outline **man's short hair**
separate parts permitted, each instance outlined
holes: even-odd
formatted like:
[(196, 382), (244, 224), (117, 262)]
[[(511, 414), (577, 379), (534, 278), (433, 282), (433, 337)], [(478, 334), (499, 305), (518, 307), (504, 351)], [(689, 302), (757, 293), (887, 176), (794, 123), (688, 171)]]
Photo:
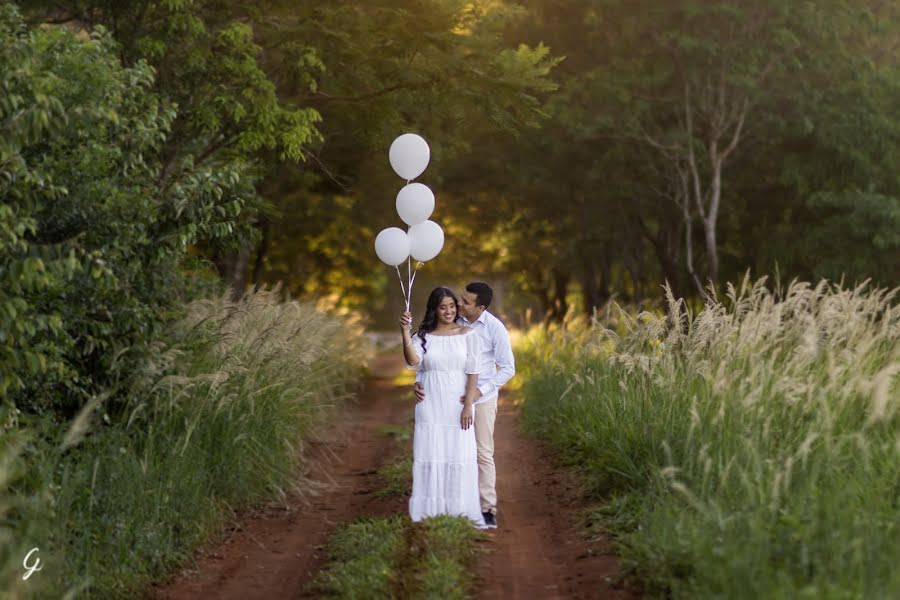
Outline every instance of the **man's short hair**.
[(467, 292), (472, 293), (476, 295), (476, 305), (483, 305), (486, 309), (490, 306), (493, 296), (493, 289), (485, 283), (481, 282), (473, 282), (468, 284), (465, 288)]

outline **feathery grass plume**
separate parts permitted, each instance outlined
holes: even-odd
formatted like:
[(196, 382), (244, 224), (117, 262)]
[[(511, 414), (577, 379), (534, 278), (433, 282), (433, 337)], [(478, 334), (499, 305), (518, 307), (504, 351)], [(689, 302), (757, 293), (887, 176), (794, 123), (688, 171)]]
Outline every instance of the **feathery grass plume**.
[(562, 461), (578, 467), (593, 497), (627, 507), (631, 514), (609, 522), (617, 531), (624, 556), (647, 589), (680, 598), (841, 597), (900, 597), (900, 479), (900, 314), (896, 290), (872, 289), (865, 283), (849, 288), (822, 280), (815, 285), (797, 281), (771, 292), (763, 278), (753, 282), (746, 276), (739, 286), (728, 285), (722, 300), (711, 299), (697, 312), (667, 291), (668, 316), (615, 310), (615, 332), (596, 321), (583, 332), (530, 332), (518, 352), (526, 379), (523, 415), (529, 429), (559, 447)]

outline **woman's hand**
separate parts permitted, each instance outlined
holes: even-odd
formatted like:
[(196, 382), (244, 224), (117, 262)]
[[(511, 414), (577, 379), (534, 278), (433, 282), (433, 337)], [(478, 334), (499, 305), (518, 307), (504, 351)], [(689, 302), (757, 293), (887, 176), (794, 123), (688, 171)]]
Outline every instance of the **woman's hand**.
[(421, 360), (415, 353), (415, 347), (411, 337), (411, 331), (412, 317), (410, 312), (406, 311), (400, 316), (401, 335), (403, 346), (402, 352), (408, 366), (414, 367), (420, 364)]
[(461, 413), (461, 426), (463, 430), (467, 430), (468, 428), (473, 426), (474, 422), (474, 408), (472, 404), (467, 402), (465, 403)]

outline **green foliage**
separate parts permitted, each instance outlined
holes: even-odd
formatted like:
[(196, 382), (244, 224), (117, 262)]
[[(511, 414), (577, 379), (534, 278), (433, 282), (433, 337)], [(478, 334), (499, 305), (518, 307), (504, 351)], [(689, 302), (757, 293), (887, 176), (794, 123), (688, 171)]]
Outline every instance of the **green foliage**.
[[(2, 53), (0, 57), (0, 122), (4, 131), (0, 145), (0, 193), (5, 201), (0, 206), (0, 358), (0, 393), (28, 411), (51, 410), (68, 417), (100, 390), (111, 389), (116, 400), (129, 387), (132, 374), (147, 359), (149, 342), (159, 335), (161, 324), (191, 292), (181, 269), (197, 269), (187, 250), (199, 243), (228, 245), (253, 236), (253, 230), (238, 224), (244, 208), (258, 203), (254, 186), (258, 168), (242, 156), (212, 162), (201, 145), (172, 152), (170, 145), (180, 132), (185, 113), (158, 91), (154, 68), (141, 59), (124, 68), (118, 57), (121, 46), (99, 25), (90, 36), (51, 26), (27, 28), (11, 3), (2, 5)], [(242, 149), (274, 143), (259, 125), (240, 134)], [(261, 95), (242, 86), (254, 107), (264, 103)], [(223, 38), (246, 47), (246, 35), (233, 34)], [(235, 120), (241, 109), (231, 104), (221, 110)], [(257, 116), (270, 127), (281, 127), (282, 121)]]
[(751, 285), (746, 279), (739, 289), (728, 286), (728, 299), (694, 313), (670, 297), (669, 316), (615, 313), (607, 327), (550, 335), (534, 331), (522, 362), (528, 377), (523, 415), (529, 429), (558, 447), (560, 459), (580, 471), (591, 497), (604, 505), (592, 515), (599, 526), (615, 532), (624, 561), (651, 596), (682, 598), (895, 597), (900, 591), (895, 565), (900, 558), (900, 497), (897, 485), (900, 480), (900, 392), (896, 297), (899, 291), (795, 283), (774, 293), (766, 290), (763, 279)]
[[(530, 0), (522, 17), (508, 22), (505, 39), (547, 44), (554, 56), (566, 58), (551, 73), (560, 90), (547, 96), (542, 109), (550, 116), (539, 131), (528, 131), (514, 142), (473, 131), (478, 155), (454, 165), (451, 180), (463, 199), (450, 215), (457, 234), (446, 241), (452, 253), (465, 255), (465, 270), (483, 272), (504, 280), (544, 317), (561, 320), (569, 306), (566, 300), (574, 286), (585, 315), (615, 296), (633, 304), (662, 297), (660, 283), (667, 279), (678, 298), (698, 295), (687, 273), (686, 239), (692, 241), (692, 263), (702, 279), (710, 260), (695, 199), (689, 203), (691, 232), (676, 201), (682, 175), (693, 176), (686, 155), (693, 148), (702, 197), (707, 203), (714, 180), (707, 156), (731, 142), (724, 134), (713, 146), (714, 132), (732, 132), (745, 101), (747, 110), (738, 144), (721, 171), (721, 206), (714, 227), (721, 280), (736, 279), (748, 268), (765, 274), (776, 268), (791, 276), (861, 281), (869, 277), (887, 286), (900, 281), (897, 238), (898, 178), (900, 72), (893, 51), (900, 21), (896, 4), (839, 0), (796, 4), (767, 0), (711, 2), (697, 0), (579, 1), (560, 3)], [(690, 90), (692, 130), (685, 123), (685, 90)], [(476, 243), (458, 233), (472, 230), (484, 233)]]
[[(557, 87), (547, 77), (556, 62), (545, 47), (505, 43), (500, 34), (503, 25), (522, 11), (500, 4), (488, 6), (457, 0), (393, 2), (290, 2), (283, 0), (221, 2), (217, 0), (182, 2), (151, 0), (135, 4), (95, 0), (76, 2), (30, 1), (28, 13), (36, 23), (48, 18), (87, 27), (105, 26), (114, 32), (126, 65), (145, 60), (158, 71), (154, 91), (178, 107), (178, 116), (164, 145), (161, 178), (163, 190), (181, 172), (212, 163), (256, 159), (259, 197), (243, 209), (232, 243), (198, 242), (198, 246), (241, 293), (251, 273), (254, 283), (284, 281), (293, 292), (330, 297), (347, 308), (371, 307), (391, 275), (379, 268), (370, 243), (392, 205), (398, 183), (385, 162), (388, 145), (403, 130), (417, 130), (427, 137), (436, 151), (428, 183), (438, 187), (442, 168), (454, 157), (471, 151), (470, 141), (460, 131), (472, 126), (511, 133), (540, 122), (543, 112), (537, 96)], [(299, 166), (290, 163), (307, 157), (313, 160)], [(257, 246), (253, 263), (245, 257)]]
[[(394, 200), (402, 183), (387, 165), (387, 149), (395, 137), (406, 130), (423, 134), (432, 147), (432, 161), (423, 180), (439, 194), (452, 164), (473, 153), (472, 129), (510, 136), (544, 120), (539, 98), (557, 86), (548, 77), (558, 61), (541, 44), (526, 47), (504, 41), (498, 31), (516, 11), (497, 5), (483, 11), (480, 4), (457, 0), (429, 0), (425, 2), (340, 2), (291, 4), (289, 8), (272, 8), (281, 18), (275, 24), (261, 23), (257, 34), (269, 51), (269, 62), (285, 97), (314, 107), (324, 118), (319, 125), (326, 142), (313, 148), (320, 169), (280, 169), (267, 179), (264, 193), (275, 200), (282, 215), (271, 223), (272, 243), (266, 254), (265, 280), (286, 280), (294, 292), (330, 296), (343, 305), (369, 311), (378, 307), (396, 276), (384, 268), (372, 251), (372, 241), (380, 229), (396, 224)], [(435, 218), (445, 225), (452, 215), (439, 200)], [(322, 62), (310, 64), (311, 54)]]
[[(428, 265), (434, 280), (463, 278), (474, 272), (510, 283), (522, 307), (536, 304), (542, 316), (560, 320), (569, 308), (574, 283), (586, 314), (615, 295), (634, 303), (661, 299), (659, 281), (668, 280), (679, 298), (699, 294), (687, 265), (687, 242), (691, 242), (693, 271), (734, 279), (748, 268), (811, 277), (897, 282), (898, 163), (900, 76), (893, 51), (900, 14), (893, 3), (837, 0), (809, 3), (670, 0), (480, 3), (452, 0), (383, 2), (193, 1), (150, 0), (140, 3), (35, 1), (25, 7), (32, 22), (65, 22), (73, 29), (106, 27), (116, 39), (118, 55), (129, 69), (150, 64), (156, 73), (150, 89), (162, 106), (178, 108), (157, 151), (160, 205), (194, 206), (178, 184), (207, 169), (225, 181), (238, 177), (218, 223), (205, 225), (216, 239), (189, 223), (173, 235), (214, 261), (229, 285), (242, 292), (248, 283), (284, 281), (291, 292), (322, 296), (348, 308), (376, 311), (395, 280), (373, 254), (370, 242), (379, 229), (396, 224), (392, 203), (401, 184), (387, 166), (386, 149), (398, 132), (416, 130), (430, 140), (434, 156), (424, 181), (439, 194), (435, 217), (448, 231), (446, 254), (460, 258)], [(701, 201), (720, 188), (722, 201), (715, 217), (699, 215), (695, 197), (686, 214), (675, 200), (691, 149), (695, 154)], [(745, 115), (738, 142), (718, 176), (707, 157), (727, 146), (741, 114)], [(686, 90), (691, 101), (692, 126), (685, 124)]]
[[(156, 146), (174, 115), (145, 90), (152, 77), (146, 64), (127, 70), (117, 65), (109, 38), (101, 33), (87, 42), (56, 28), (27, 32), (12, 6), (4, 4), (2, 18), (2, 147), (3, 245), (0, 251), (3, 278), (2, 295), (2, 394), (16, 393), (24, 407), (49, 406), (63, 397), (77, 404), (94, 385), (92, 372), (78, 367), (104, 355), (110, 368), (117, 336), (126, 337), (132, 327), (146, 326), (146, 304), (116, 285), (135, 276), (135, 249), (141, 241), (141, 197), (141, 181), (150, 175), (142, 156)], [(118, 295), (115, 307), (106, 303)]]
[(892, 281), (900, 278), (896, 258), (900, 249), (900, 195), (888, 195), (851, 189), (839, 192), (823, 192), (812, 195), (807, 199), (806, 207), (815, 223), (803, 236), (799, 251), (801, 257), (814, 266), (811, 271), (818, 276), (834, 279), (847, 275), (858, 277), (865, 273), (872, 273), (877, 280)]

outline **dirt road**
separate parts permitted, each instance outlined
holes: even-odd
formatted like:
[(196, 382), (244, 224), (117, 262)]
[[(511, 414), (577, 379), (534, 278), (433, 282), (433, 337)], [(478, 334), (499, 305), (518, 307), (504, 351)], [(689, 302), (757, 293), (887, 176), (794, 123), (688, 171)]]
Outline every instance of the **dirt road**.
[(544, 448), (521, 433), (518, 418), (518, 408), (513, 404), (511, 395), (501, 392), (495, 431), (495, 461), (497, 469), (498, 513), (498, 529), (492, 537), (491, 551), (479, 561), (477, 572), (480, 579), (478, 599), (501, 599), (514, 598), (547, 600), (560, 598), (573, 599), (625, 599), (635, 597), (624, 590), (615, 588), (612, 582), (618, 571), (618, 562), (607, 540), (587, 541), (576, 523), (582, 506), (573, 475), (556, 468)]
[(408, 423), (411, 415), (409, 389), (398, 388), (391, 381), (402, 367), (402, 358), (383, 358), (374, 361), (373, 372), (355, 406), (347, 408), (345, 422), (337, 424), (332, 435), (325, 435), (322, 441), (310, 443), (311, 479), (327, 484), (327, 488), (309, 503), (292, 501), (290, 510), (268, 509), (239, 516), (240, 525), (225, 537), (198, 552), (197, 565), (183, 570), (167, 583), (152, 590), (150, 597), (159, 600), (194, 600), (198, 598), (222, 600), (288, 599), (309, 598), (302, 589), (325, 564), (320, 548), (337, 524), (351, 521), (363, 515), (380, 516), (405, 511), (405, 498), (376, 498), (375, 493), (379, 487), (377, 469), (394, 448), (395, 442), (378, 431), (381, 426)]
[[(377, 468), (395, 452), (396, 442), (378, 431), (384, 426), (410, 424), (412, 413), (410, 389), (392, 382), (403, 366), (399, 358), (382, 358), (377, 361), (356, 406), (349, 409), (344, 423), (322, 442), (311, 442), (312, 479), (330, 484), (310, 503), (292, 499), (290, 509), (266, 509), (239, 515), (239, 525), (197, 553), (196, 564), (175, 575), (168, 583), (152, 588), (148, 596), (157, 600), (184, 600), (198, 598), (265, 600), (310, 598), (303, 588), (325, 564), (320, 549), (336, 525), (364, 516), (380, 516), (406, 512), (407, 497), (377, 498)], [(629, 598), (625, 591), (614, 589), (605, 577), (616, 574), (616, 560), (602, 543), (589, 545), (579, 533), (574, 519), (580, 506), (570, 475), (556, 471), (538, 445), (520, 434), (514, 405), (502, 401), (496, 426), (495, 441), (498, 470), (499, 529), (492, 533), (476, 566), (478, 598), (550, 599), (555, 598)]]

